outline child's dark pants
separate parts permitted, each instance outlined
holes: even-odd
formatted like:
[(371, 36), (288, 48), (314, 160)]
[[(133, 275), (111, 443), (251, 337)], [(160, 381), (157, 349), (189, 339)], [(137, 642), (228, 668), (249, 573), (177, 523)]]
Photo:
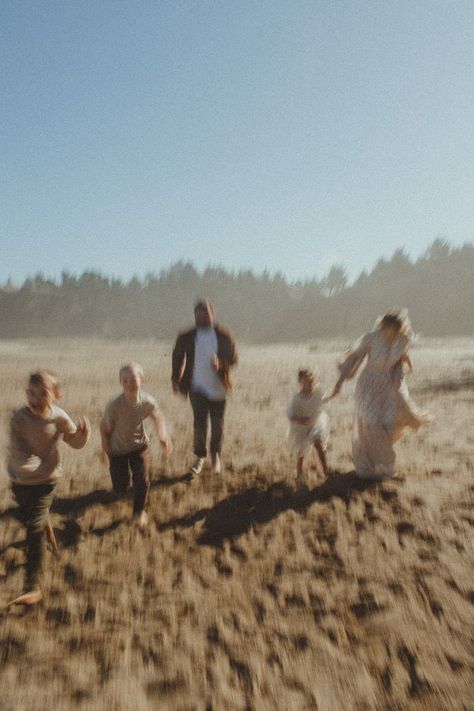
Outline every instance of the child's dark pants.
[(12, 483), (11, 488), (15, 499), (19, 507), (19, 518), (26, 528), (27, 555), (24, 591), (31, 591), (39, 586), (39, 578), (41, 573), (46, 543), (46, 537), (45, 530), (50, 510), (54, 497), (55, 483), (50, 483), (39, 485), (23, 485)]
[(134, 495), (133, 514), (139, 514), (144, 510), (148, 494), (150, 484), (149, 471), (149, 455), (148, 448), (146, 447), (121, 455), (114, 455), (110, 457), (110, 472), (114, 491), (119, 495), (124, 495), (127, 491), (130, 485), (130, 470), (132, 476)]

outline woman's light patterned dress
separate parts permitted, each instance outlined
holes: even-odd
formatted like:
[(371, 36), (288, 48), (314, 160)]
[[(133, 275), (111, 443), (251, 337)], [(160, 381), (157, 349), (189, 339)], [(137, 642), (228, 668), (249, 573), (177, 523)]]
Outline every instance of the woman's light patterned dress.
[(394, 342), (390, 343), (379, 326), (360, 339), (349, 352), (339, 366), (340, 373), (346, 379), (352, 378), (366, 357), (367, 361), (356, 385), (352, 451), (353, 460), (357, 475), (363, 478), (383, 479), (395, 475), (395, 454), (393, 446), (407, 427), (417, 430), (421, 425), (432, 423), (432, 417), (426, 412), (420, 411), (410, 398), (407, 386), (404, 380), (402, 357), (406, 354), (412, 337), (411, 333), (401, 332)]

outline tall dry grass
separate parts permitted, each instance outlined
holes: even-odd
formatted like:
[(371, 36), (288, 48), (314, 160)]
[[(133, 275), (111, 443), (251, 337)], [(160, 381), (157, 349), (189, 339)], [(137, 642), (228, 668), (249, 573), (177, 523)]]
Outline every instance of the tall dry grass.
[[(434, 427), (406, 437), (398, 447), (399, 479), (366, 487), (351, 474), (350, 441), (353, 382), (327, 407), (332, 422), (329, 461), (338, 473), (325, 481), (313, 460), (307, 463), (307, 489), (294, 491), (293, 462), (286, 451), (284, 410), (300, 366), (319, 367), (323, 384), (332, 386), (343, 343), (243, 348), (226, 419), (224, 471), (218, 478), (207, 471), (191, 483), (181, 480), (191, 456), (192, 425), (189, 405), (170, 393), (170, 345), (151, 343), (114, 343), (77, 341), (0, 343), (2, 397), (1, 452), (5, 454), (9, 412), (24, 401), (23, 391), (29, 371), (44, 366), (54, 368), (64, 380), (63, 408), (75, 417), (86, 412), (94, 428), (89, 446), (79, 452), (62, 447), (65, 476), (58, 486), (52, 519), (62, 551), (58, 560), (47, 554), (44, 576), (45, 603), (30, 611), (0, 612), (0, 706), (4, 711), (79, 708), (89, 709), (264, 710), (473, 709), (472, 619), (474, 599), (473, 568), (473, 340), (422, 341), (413, 352), (415, 371), (409, 382), (414, 397), (436, 415)], [(156, 396), (170, 424), (176, 450), (167, 460), (153, 440), (153, 480), (149, 504), (150, 526), (144, 534), (130, 524), (131, 500), (113, 501), (108, 474), (97, 457), (99, 420), (106, 401), (118, 391), (118, 366), (133, 357), (145, 366), (145, 389)], [(6, 476), (0, 486), (1, 606), (22, 588), (24, 531), (14, 517)]]

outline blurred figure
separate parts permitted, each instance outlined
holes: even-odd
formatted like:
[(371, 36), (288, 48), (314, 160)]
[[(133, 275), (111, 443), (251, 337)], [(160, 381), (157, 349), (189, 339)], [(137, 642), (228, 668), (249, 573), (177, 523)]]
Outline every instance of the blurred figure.
[(168, 453), (173, 447), (167, 433), (165, 420), (154, 398), (141, 390), (144, 379), (142, 366), (137, 363), (128, 363), (119, 370), (119, 380), (122, 387), (122, 393), (110, 402), (106, 407), (100, 427), (103, 451), (109, 462), (109, 468), (114, 491), (119, 495), (125, 494), (130, 484), (130, 471), (132, 477), (134, 494), (133, 515), (142, 529), (148, 524), (148, 517), (145, 509), (150, 485), (149, 469), (150, 465), (148, 448), (149, 438), (144, 427), (144, 420), (150, 418), (156, 430), (162, 448)]
[(61, 439), (77, 450), (84, 447), (90, 437), (90, 424), (86, 417), (80, 417), (77, 426), (66, 412), (57, 406), (60, 396), (60, 383), (53, 372), (42, 370), (30, 375), (27, 391), (27, 405), (15, 411), (11, 417), (8, 469), (13, 495), (19, 507), (19, 517), (27, 529), (27, 554), (24, 592), (9, 605), (29, 605), (39, 602), (43, 597), (39, 582), (47, 537), (55, 551), (57, 547), (52, 527), (49, 521), (49, 514), (57, 481), (62, 476), (59, 454), (59, 443)]
[(222, 465), (220, 457), (223, 433), (224, 415), (227, 395), (232, 389), (229, 375), (230, 367), (237, 363), (237, 355), (234, 339), (230, 332), (215, 322), (213, 305), (208, 299), (196, 301), (194, 312), (195, 320), (195, 328), (180, 334), (176, 341), (172, 355), (172, 386), (174, 392), (189, 396), (194, 416), (194, 453), (196, 458), (192, 464), (189, 471), (192, 476), (201, 473), (207, 454), (207, 437), (208, 421), (210, 418), (211, 430), (210, 447), (212, 466), (215, 473), (220, 473)]
[(328, 476), (328, 468), (325, 454), (328, 438), (328, 417), (322, 406), (323, 401), (321, 389), (315, 373), (306, 369), (300, 369), (298, 373), (299, 392), (295, 393), (290, 402), (287, 409), (287, 415), (290, 422), (288, 433), (288, 443), (291, 451), (296, 452), (297, 460), (296, 476), (298, 483), (302, 483), (304, 456), (313, 445), (317, 452), (324, 474)]
[(408, 315), (403, 311), (393, 311), (378, 319), (372, 331), (360, 338), (339, 365), (340, 376), (330, 396), (333, 397), (338, 394), (344, 381), (353, 377), (366, 357), (366, 365), (359, 378), (356, 387), (352, 455), (357, 475), (362, 478), (381, 479), (395, 476), (395, 454), (393, 446), (407, 427), (417, 430), (420, 426), (431, 423), (433, 419), (429, 413), (419, 410), (410, 398), (404, 378), (404, 364), (411, 370), (412, 366), (408, 351), (413, 335)]

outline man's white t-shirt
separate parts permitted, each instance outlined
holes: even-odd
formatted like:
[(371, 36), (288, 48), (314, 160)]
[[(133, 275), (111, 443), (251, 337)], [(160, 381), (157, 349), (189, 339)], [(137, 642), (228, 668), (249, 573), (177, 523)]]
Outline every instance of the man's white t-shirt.
[(191, 387), (192, 391), (200, 393), (211, 400), (219, 401), (226, 399), (226, 390), (224, 385), (212, 367), (212, 360), (217, 353), (218, 345), (217, 336), (214, 328), (203, 329), (198, 328), (196, 332), (195, 343), (195, 353), (194, 364)]

